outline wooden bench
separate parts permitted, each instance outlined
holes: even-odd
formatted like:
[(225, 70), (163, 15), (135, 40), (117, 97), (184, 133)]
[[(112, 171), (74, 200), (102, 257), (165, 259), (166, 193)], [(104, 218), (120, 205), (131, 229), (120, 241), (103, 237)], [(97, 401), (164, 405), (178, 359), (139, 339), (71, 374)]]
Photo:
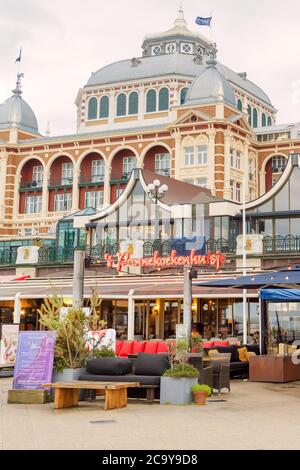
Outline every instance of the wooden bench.
[(120, 382), (98, 382), (78, 381), (74, 381), (69, 383), (62, 383), (45, 384), (44, 387), (55, 389), (55, 394), (54, 405), (55, 409), (59, 409), (71, 407), (79, 405), (79, 390), (85, 389), (86, 390), (101, 390), (105, 391), (105, 411), (113, 409), (122, 408), (127, 406), (127, 389), (139, 387), (140, 383)]

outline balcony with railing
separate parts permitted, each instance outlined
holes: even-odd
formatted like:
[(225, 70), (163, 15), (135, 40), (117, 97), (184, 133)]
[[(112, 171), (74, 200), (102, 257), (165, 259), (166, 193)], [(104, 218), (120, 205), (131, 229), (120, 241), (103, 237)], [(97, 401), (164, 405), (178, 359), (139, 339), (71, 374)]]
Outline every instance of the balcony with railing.
[(55, 177), (57, 178), (50, 178), (48, 184), (49, 189), (56, 189), (67, 188), (71, 188), (73, 184), (73, 177), (63, 177), (59, 178)]
[(41, 180), (33, 180), (29, 181), (22, 181), (20, 184), (19, 191), (22, 192), (23, 192), (42, 191), (43, 181)]
[(81, 175), (79, 179), (79, 185), (80, 187), (91, 186), (99, 186), (104, 184), (104, 175), (102, 174), (98, 175)]

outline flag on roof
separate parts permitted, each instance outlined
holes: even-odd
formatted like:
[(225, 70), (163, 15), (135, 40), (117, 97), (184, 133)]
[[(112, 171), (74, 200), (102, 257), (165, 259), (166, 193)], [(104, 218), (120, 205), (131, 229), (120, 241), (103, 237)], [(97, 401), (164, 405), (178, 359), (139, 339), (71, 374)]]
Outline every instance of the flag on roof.
[(197, 17), (196, 20), (196, 24), (200, 25), (201, 26), (210, 26), (211, 24), (212, 17)]

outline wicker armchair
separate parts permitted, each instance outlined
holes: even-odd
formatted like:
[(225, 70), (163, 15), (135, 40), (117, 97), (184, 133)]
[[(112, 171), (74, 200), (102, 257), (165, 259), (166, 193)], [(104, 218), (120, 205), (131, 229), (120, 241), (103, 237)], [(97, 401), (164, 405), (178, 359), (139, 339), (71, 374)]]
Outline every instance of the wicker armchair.
[(218, 391), (219, 395), (222, 389), (227, 388), (230, 393), (230, 364), (231, 354), (216, 354), (211, 356), (211, 365), (213, 369), (213, 389)]

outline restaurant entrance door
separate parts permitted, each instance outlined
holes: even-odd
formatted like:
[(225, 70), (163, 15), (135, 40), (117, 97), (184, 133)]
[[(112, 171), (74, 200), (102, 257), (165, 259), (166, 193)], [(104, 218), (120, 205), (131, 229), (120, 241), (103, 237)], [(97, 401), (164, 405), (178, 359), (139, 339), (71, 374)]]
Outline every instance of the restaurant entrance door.
[(163, 315), (164, 335), (163, 339), (174, 338), (176, 337), (176, 324), (183, 323), (183, 301), (179, 300), (164, 300), (163, 303)]

